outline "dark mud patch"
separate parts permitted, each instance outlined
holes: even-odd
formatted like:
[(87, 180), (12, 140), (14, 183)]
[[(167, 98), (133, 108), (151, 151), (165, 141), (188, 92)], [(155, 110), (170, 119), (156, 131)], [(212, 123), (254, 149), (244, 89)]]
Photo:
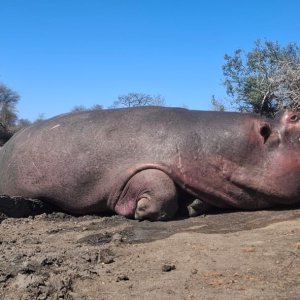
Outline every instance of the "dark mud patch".
[(19, 197), (9, 197), (1, 195), (0, 198), (0, 222), (5, 219), (7, 214), (13, 217), (27, 217), (41, 220), (58, 221), (63, 221), (75, 220), (79, 222), (84, 221), (92, 221), (83, 227), (63, 227), (47, 230), (45, 233), (52, 234), (63, 232), (99, 231), (99, 233), (90, 235), (80, 239), (77, 243), (82, 243), (90, 245), (103, 245), (115, 242), (130, 244), (144, 243), (167, 238), (174, 234), (182, 232), (192, 232), (210, 234), (223, 234), (262, 228), (274, 223), (290, 220), (294, 220), (300, 218), (300, 206), (287, 209), (283, 209), (243, 212), (239, 211), (227, 212), (218, 212), (193, 218), (178, 217), (176, 220), (155, 222), (130, 220), (118, 215), (112, 215), (108, 217), (103, 217), (95, 215), (73, 216), (59, 211), (53, 206), (39, 200)]
[(2, 221), (6, 216), (15, 218), (19, 218), (38, 215), (44, 213), (51, 213), (59, 210), (58, 208), (52, 205), (40, 200), (36, 199), (25, 198), (18, 196), (11, 197), (4, 195), (0, 195), (0, 221)]
[[(111, 228), (113, 232), (106, 232), (87, 236), (77, 241), (80, 243), (86, 243), (90, 245), (100, 245), (109, 243), (118, 240), (122, 243), (132, 244), (137, 243), (144, 243), (167, 238), (174, 234), (182, 232), (190, 232), (210, 234), (224, 234), (251, 230), (265, 227), (274, 223), (299, 219), (300, 217), (300, 209), (286, 210), (243, 212), (231, 212), (215, 214), (186, 219), (177, 220), (165, 222), (157, 222), (129, 220), (119, 216), (105, 219), (99, 222), (94, 222), (86, 229), (96, 229)], [(125, 229), (119, 230), (113, 230), (122, 224), (125, 225)]]
[(90, 235), (79, 240), (78, 242), (96, 246), (97, 245), (102, 245), (107, 244), (111, 242), (118, 243), (124, 243), (131, 244), (129, 243), (139, 242), (136, 237), (133, 227), (130, 226), (124, 230), (118, 231), (114, 233), (110, 232), (101, 233), (97, 234)]

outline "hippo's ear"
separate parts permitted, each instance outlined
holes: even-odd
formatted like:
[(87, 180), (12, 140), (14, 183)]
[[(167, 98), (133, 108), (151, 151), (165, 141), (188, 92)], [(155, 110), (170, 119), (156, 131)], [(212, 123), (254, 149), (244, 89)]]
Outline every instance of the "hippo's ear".
[(269, 124), (267, 123), (263, 123), (260, 128), (260, 134), (263, 138), (264, 140), (264, 142), (265, 144), (271, 134), (271, 128)]

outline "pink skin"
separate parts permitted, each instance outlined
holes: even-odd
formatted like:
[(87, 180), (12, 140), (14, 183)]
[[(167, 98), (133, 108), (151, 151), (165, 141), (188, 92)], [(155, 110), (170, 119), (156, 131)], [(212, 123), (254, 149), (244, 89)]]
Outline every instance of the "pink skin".
[(144, 219), (157, 220), (164, 220), (173, 217), (178, 209), (177, 198), (177, 193), (175, 185), (169, 176), (160, 170), (152, 169), (147, 169), (137, 173), (129, 180), (124, 188), (114, 209), (119, 214), (134, 218), (140, 220)]
[[(232, 161), (221, 159), (218, 164), (226, 180), (221, 182), (218, 190), (220, 194), (224, 193), (224, 196), (220, 195), (220, 198), (227, 197), (226, 202), (236, 207), (249, 209), (262, 208), (274, 206), (274, 203), (287, 204), (291, 204), (299, 202), (300, 190), (300, 158), (299, 154), (300, 144), (300, 130), (299, 113), (286, 111), (281, 118), (279, 124), (270, 129), (268, 136), (263, 136), (260, 144), (258, 147), (260, 155), (254, 154), (258, 156), (256, 160), (250, 159), (250, 163), (238, 164)], [(240, 199), (243, 198), (247, 199), (247, 190), (255, 191), (257, 199), (256, 207), (250, 202), (250, 207)], [(263, 124), (260, 126), (269, 126)]]

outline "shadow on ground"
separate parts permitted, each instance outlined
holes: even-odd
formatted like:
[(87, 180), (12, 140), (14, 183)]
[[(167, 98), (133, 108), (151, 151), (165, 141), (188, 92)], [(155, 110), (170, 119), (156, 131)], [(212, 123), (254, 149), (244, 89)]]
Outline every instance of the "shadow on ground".
[[(58, 212), (56, 207), (39, 200), (19, 197), (10, 197), (1, 195), (0, 198), (1, 207), (0, 212), (10, 215), (10, 217), (22, 217), (35, 216), (44, 213), (48, 213), (48, 215), (44, 214), (46, 219), (53, 219), (66, 220), (71, 218), (80, 220), (91, 219), (97, 220), (86, 229), (91, 230), (110, 228), (110, 230), (116, 229), (114, 233), (118, 232), (120, 225), (123, 229), (119, 233), (124, 242), (129, 243), (144, 243), (167, 238), (174, 234), (182, 232), (192, 232), (210, 234), (223, 234), (250, 230), (265, 227), (274, 223), (291, 220), (297, 220), (300, 216), (300, 209), (299, 205), (287, 209), (285, 208), (272, 210), (252, 211), (242, 212), (244, 211), (219, 212), (192, 218), (186, 218), (180, 217), (173, 221), (155, 222), (130, 220), (121, 216), (113, 215), (109, 218), (101, 218), (101, 216), (80, 216), (82, 217), (71, 216), (61, 212)], [(110, 243), (113, 238), (113, 233), (106, 232), (92, 235), (82, 238), (79, 242), (93, 245)], [(1, 215), (0, 221), (6, 218)]]
[[(128, 243), (141, 243), (168, 238), (171, 235), (182, 232), (192, 232), (210, 234), (218, 233), (223, 234), (250, 230), (265, 227), (274, 223), (291, 220), (295, 220), (300, 218), (300, 208), (294, 208), (296, 209), (282, 210), (252, 211), (253, 212), (230, 212), (214, 214), (190, 218), (164, 222), (157, 222), (129, 220), (119, 216), (113, 216), (109, 219), (105, 219), (94, 225), (91, 225), (90, 230), (98, 228), (115, 227), (126, 224), (126, 228), (119, 232), (122, 238)], [(102, 234), (88, 236), (79, 241), (91, 244), (102, 244), (109, 243), (114, 236), (108, 233), (106, 235)]]

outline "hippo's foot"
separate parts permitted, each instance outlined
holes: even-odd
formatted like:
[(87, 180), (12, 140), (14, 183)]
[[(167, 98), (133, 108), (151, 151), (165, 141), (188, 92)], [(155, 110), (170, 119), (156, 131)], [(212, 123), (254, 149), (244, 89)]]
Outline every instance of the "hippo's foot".
[(189, 217), (195, 217), (200, 215), (204, 215), (214, 210), (213, 206), (210, 205), (204, 202), (199, 199), (194, 199), (187, 207)]
[(167, 220), (172, 218), (176, 213), (178, 209), (177, 196), (177, 191), (173, 180), (166, 174), (159, 170), (153, 169), (150, 169), (139, 172), (130, 179), (125, 188), (122, 195), (115, 208), (115, 211), (120, 214), (134, 218), (139, 220), (143, 220), (147, 219), (152, 221), (157, 220)]

